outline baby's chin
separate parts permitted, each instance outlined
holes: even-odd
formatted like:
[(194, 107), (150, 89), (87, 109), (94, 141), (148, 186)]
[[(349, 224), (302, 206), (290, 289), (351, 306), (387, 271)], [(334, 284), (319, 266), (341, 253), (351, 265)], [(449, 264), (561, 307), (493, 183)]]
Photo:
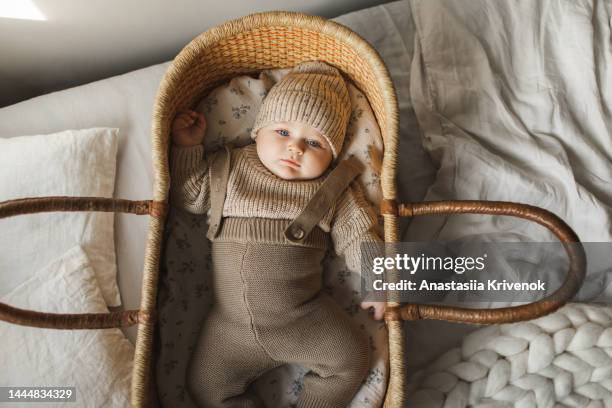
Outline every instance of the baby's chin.
[(272, 165), (268, 165), (265, 163), (263, 163), (267, 169), (278, 177), (282, 179), (291, 181), (306, 180), (310, 180), (318, 178), (320, 175), (313, 176), (305, 173), (299, 169), (298, 169), (280, 164)]
[(295, 181), (300, 180), (307, 180), (313, 177), (307, 177), (303, 176), (300, 172), (290, 168), (283, 167), (273, 169), (267, 168), (278, 177), (285, 180), (291, 180)]

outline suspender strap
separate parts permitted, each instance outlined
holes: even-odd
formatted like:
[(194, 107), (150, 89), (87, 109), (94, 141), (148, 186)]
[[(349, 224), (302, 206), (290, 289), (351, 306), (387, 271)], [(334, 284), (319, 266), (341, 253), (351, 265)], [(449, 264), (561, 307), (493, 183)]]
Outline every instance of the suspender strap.
[(296, 243), (301, 243), (329, 210), (333, 204), (348, 186), (353, 179), (362, 171), (362, 165), (354, 156), (344, 160), (337, 165), (330, 173), (319, 189), (315, 193), (301, 213), (291, 222), (284, 232), (285, 237), (289, 240)]
[(207, 234), (208, 239), (212, 240), (218, 234), (222, 218), (222, 214), (226, 193), (230, 168), (230, 151), (228, 147), (224, 145), (224, 150), (216, 154), (211, 166), (211, 179), (210, 198), (211, 210), (209, 220), (209, 228)]

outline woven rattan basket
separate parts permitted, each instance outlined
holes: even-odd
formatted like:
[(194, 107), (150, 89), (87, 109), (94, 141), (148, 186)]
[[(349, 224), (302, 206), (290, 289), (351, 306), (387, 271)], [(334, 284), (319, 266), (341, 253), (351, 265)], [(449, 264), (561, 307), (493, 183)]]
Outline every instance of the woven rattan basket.
[(387, 70), (376, 51), (362, 38), (344, 26), (322, 18), (298, 13), (270, 12), (250, 15), (212, 28), (191, 41), (173, 61), (161, 83), (155, 103), (152, 128), (154, 187), (152, 200), (138, 201), (85, 197), (50, 197), (13, 200), (0, 203), (0, 218), (30, 213), (56, 211), (101, 211), (124, 212), (150, 216), (143, 275), (141, 309), (104, 314), (55, 314), (19, 309), (0, 303), (0, 319), (16, 324), (57, 329), (95, 329), (138, 325), (132, 381), (131, 398), (133, 407), (150, 407), (158, 404), (153, 385), (155, 360), (153, 343), (156, 326), (156, 300), (159, 276), (159, 267), (170, 180), (168, 165), (169, 132), (172, 119), (178, 111), (192, 106), (217, 85), (237, 75), (253, 73), (266, 69), (291, 67), (303, 61), (322, 60), (338, 68), (366, 95), (373, 110), (384, 139), (384, 154), (381, 178), (383, 197), (380, 208), (384, 221), (384, 238), (386, 242), (398, 242), (398, 217), (458, 213), (481, 213), (521, 217), (538, 223), (550, 229), (563, 243), (570, 260), (570, 267), (563, 285), (556, 293), (533, 304), (509, 308), (482, 310), (453, 308), (444, 306), (389, 303), (385, 319), (389, 335), (390, 359), (390, 377), (384, 407), (405, 407), (405, 390), (403, 320), (418, 319), (433, 319), (486, 324), (532, 319), (554, 311), (560, 307), (577, 292), (584, 277), (586, 262), (583, 250), (575, 233), (558, 217), (541, 208), (506, 202), (455, 201), (398, 204), (395, 180), (398, 159), (398, 110), (395, 92)]

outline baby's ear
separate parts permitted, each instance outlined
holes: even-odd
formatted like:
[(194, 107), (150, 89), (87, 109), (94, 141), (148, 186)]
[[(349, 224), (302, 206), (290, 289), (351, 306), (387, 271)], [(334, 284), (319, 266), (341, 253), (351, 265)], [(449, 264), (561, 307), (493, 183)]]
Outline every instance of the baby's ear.
[(248, 129), (248, 131), (252, 140), (256, 142), (257, 141), (256, 138), (258, 134), (260, 129), (259, 129), (255, 131), (254, 132), (252, 128), (250, 129)]

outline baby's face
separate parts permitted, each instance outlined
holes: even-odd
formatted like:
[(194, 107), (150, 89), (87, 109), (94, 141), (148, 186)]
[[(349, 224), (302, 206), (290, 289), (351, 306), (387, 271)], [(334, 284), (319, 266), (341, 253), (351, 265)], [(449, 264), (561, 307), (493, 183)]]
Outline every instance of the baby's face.
[(323, 174), (331, 163), (333, 157), (331, 147), (324, 137), (315, 129), (309, 125), (299, 122), (275, 122), (259, 130), (256, 139), (256, 147), (259, 158), (266, 168), (279, 177), (288, 180), (307, 180), (317, 178)]

